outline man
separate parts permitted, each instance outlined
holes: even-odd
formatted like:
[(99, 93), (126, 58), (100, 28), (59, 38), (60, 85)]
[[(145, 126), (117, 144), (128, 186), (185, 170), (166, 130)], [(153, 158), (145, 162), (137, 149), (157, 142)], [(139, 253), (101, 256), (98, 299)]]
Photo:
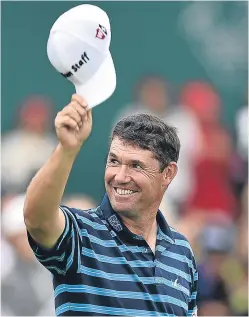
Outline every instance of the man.
[(92, 115), (84, 99), (78, 95), (73, 95), (70, 103), (56, 116), (55, 125), (59, 143), (53, 154), (32, 180), (27, 191), (24, 215), (30, 244), (38, 260), (53, 274), (56, 314), (62, 316), (104, 315), (143, 316), (171, 316), (196, 315), (196, 305), (197, 273), (193, 254), (188, 242), (182, 235), (170, 228), (158, 208), (165, 191), (177, 173), (177, 166), (180, 144), (175, 129), (168, 126), (155, 117), (142, 114), (128, 117), (117, 123), (112, 134), (110, 149), (106, 165), (105, 180), (106, 194), (99, 208), (84, 211), (59, 205), (75, 158), (89, 136), (92, 128)]

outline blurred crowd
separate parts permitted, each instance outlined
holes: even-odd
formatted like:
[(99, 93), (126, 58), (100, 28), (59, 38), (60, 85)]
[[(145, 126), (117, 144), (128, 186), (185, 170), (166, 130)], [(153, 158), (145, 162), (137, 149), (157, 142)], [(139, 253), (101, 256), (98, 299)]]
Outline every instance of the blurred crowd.
[[(197, 259), (199, 274), (199, 285), (198, 296), (199, 316), (248, 316), (248, 139), (248, 101), (246, 97), (244, 105), (239, 105), (233, 132), (222, 124), (221, 112), (226, 110), (217, 91), (210, 83), (199, 81), (189, 81), (181, 87), (178, 92), (162, 77), (149, 75), (140, 79), (134, 89), (133, 99), (130, 104), (124, 105), (113, 121), (113, 125), (122, 117), (136, 113), (151, 113), (177, 128), (181, 142), (178, 175), (168, 188), (160, 207), (169, 224), (188, 238), (192, 246)], [(53, 303), (52, 277), (36, 260), (28, 244), (22, 213), (25, 191), (30, 180), (56, 147), (56, 137), (51, 128), (53, 123), (52, 102), (41, 96), (31, 96), (19, 107), (20, 111), (14, 129), (2, 135), (2, 159), (1, 252), (2, 316), (51, 316), (55, 315)], [(76, 194), (64, 197), (63, 204), (82, 209), (87, 209), (97, 206), (98, 202), (83, 193)], [(235, 131), (235, 138), (231, 136)]]

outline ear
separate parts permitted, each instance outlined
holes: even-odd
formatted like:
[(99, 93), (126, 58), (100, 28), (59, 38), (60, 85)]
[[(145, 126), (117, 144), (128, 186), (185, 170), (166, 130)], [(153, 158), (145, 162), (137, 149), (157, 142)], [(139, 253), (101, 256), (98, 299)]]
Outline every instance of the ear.
[(166, 167), (162, 173), (163, 173), (163, 181), (162, 185), (166, 187), (167, 188), (168, 186), (172, 181), (176, 175), (178, 171), (178, 168), (176, 162), (170, 162), (168, 166)]

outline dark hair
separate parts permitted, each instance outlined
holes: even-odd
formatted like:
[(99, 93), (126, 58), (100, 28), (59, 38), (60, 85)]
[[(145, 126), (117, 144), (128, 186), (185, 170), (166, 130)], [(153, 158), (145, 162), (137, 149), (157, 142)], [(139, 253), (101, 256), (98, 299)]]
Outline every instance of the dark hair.
[(139, 147), (139, 148), (151, 151), (159, 162), (161, 171), (163, 171), (168, 165), (171, 161), (177, 162), (179, 157), (180, 145), (180, 141), (178, 137), (176, 128), (170, 126), (166, 124), (158, 118), (154, 116), (147, 114), (137, 114), (135, 115), (129, 116), (122, 119), (116, 124), (113, 130), (111, 137), (111, 141), (116, 137), (122, 140), (126, 143)]

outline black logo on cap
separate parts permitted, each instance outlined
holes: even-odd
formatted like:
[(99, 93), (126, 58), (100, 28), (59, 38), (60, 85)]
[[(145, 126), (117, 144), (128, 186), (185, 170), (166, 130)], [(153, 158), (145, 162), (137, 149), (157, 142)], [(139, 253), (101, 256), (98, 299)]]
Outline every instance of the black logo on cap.
[(70, 71), (66, 73), (65, 74), (61, 73), (62, 76), (66, 78), (70, 77), (75, 73), (82, 67), (82, 65), (86, 64), (86, 63), (91, 60), (90, 59), (87, 54), (85, 51), (81, 56), (80, 60), (76, 63), (71, 66), (72, 71)]

